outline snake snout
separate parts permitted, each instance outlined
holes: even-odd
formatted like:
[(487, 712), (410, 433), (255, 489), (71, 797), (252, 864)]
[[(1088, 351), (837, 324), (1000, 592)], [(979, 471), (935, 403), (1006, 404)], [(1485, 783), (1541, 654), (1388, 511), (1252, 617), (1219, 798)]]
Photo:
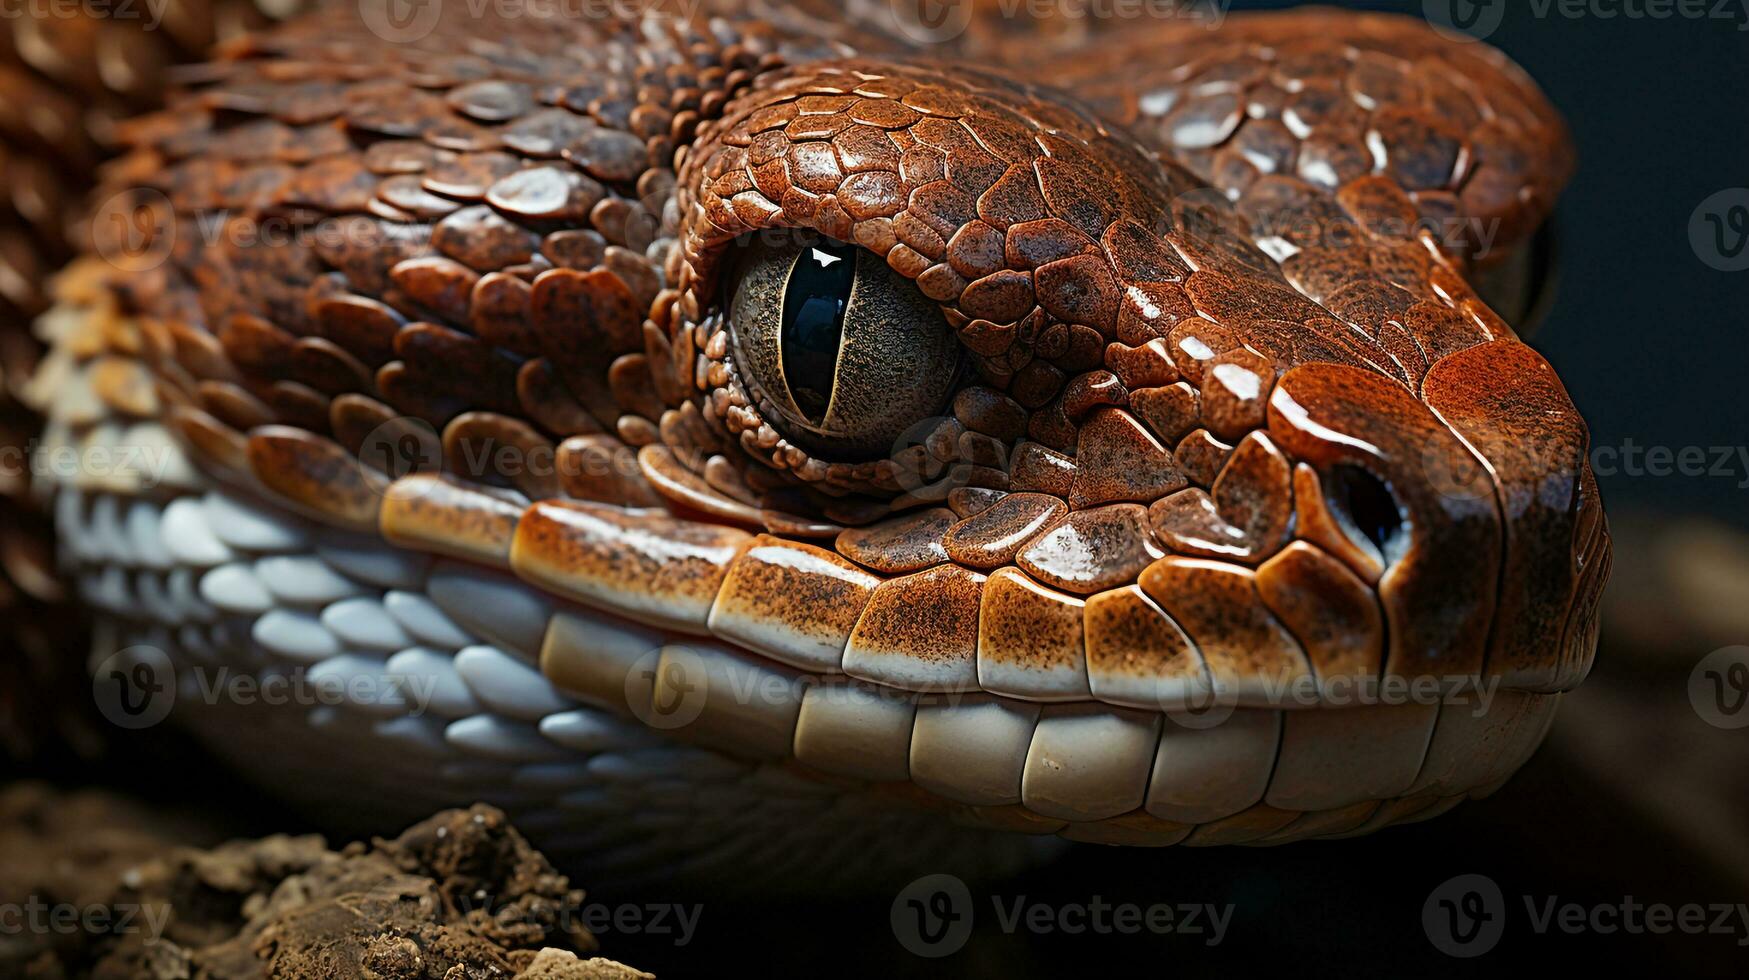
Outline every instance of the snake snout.
[(1517, 689), (1564, 690), (1582, 678), (1592, 652), (1596, 593), (1607, 570), (1607, 536), (1585, 452), (1585, 429), (1541, 356), (1517, 341), (1496, 341), (1454, 355), (1427, 375), (1421, 398), (1381, 375), (1337, 364), (1308, 364), (1285, 374), (1271, 397), (1267, 431), (1294, 462), (1297, 535), (1339, 559), (1374, 588), (1384, 616), (1387, 640), (1385, 673), (1462, 682), (1494, 677)]
[(1489, 635), (1488, 673), (1512, 688), (1544, 692), (1570, 689), (1585, 677), (1596, 647), (1597, 601), (1609, 569), (1609, 541), (1596, 482), (1589, 461), (1589, 433), (1550, 364), (1532, 348), (1512, 340), (1498, 340), (1454, 353), (1433, 368), (1424, 381), (1422, 397), (1426, 404), (1488, 469), (1501, 527), (1498, 601)]
[(1269, 434), (1295, 462), (1295, 504), (1299, 537), (1335, 556), (1374, 588), (1384, 616), (1387, 637), (1386, 674), (1465, 679), (1480, 675), (1485, 662), (1500, 570), (1501, 534), (1492, 473), (1461, 439), (1406, 388), (1372, 372), (1340, 365), (1312, 364), (1285, 373), (1272, 396), (1269, 411)]

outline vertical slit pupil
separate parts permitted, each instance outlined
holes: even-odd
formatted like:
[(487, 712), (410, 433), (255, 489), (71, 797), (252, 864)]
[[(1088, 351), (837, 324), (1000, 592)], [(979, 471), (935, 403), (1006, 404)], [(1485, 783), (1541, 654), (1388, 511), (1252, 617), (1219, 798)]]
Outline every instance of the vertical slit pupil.
[(855, 277), (855, 246), (824, 239), (801, 249), (791, 270), (785, 293), (781, 322), (780, 347), (783, 372), (792, 400), (810, 422), (823, 424), (831, 398), (845, 315)]

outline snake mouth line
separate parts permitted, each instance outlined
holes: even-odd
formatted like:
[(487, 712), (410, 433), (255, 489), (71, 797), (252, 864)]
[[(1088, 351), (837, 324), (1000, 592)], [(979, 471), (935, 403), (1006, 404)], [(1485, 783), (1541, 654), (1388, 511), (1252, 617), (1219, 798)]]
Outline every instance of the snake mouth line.
[[(179, 496), (166, 504), (100, 493), (88, 501), (69, 488), (62, 497), (69, 553), (81, 561), (86, 597), (115, 616), (135, 621), (158, 610), (106, 580), (190, 573), (200, 598), (225, 616), (245, 618), (255, 648), (273, 661), (328, 676), (383, 670), (381, 655), (358, 649), (364, 635), (335, 610), (380, 590), (417, 597), (457, 633), (446, 645), (482, 641), (457, 655), (421, 654), (422, 667), (390, 660), (388, 670), (435, 670), (433, 685), (454, 687), (458, 669), (502, 718), (484, 725), (476, 714), (446, 722), (443, 735), (460, 754), (541, 765), (563, 758), (571, 739), (567, 700), (603, 707), (666, 737), (746, 763), (774, 765), (844, 792), (868, 794), (898, 806), (939, 810), (963, 825), (1115, 843), (1268, 843), (1357, 832), (1442, 811), (1466, 796), (1482, 795), (1512, 772), (1541, 739), (1558, 697), (1504, 691), (1484, 707), (1460, 698), (1434, 705), (1376, 705), (1345, 710), (1299, 711), (1241, 707), (1217, 714), (1147, 712), (1088, 703), (1043, 704), (986, 694), (915, 694), (847, 679), (805, 675), (741, 646), (676, 633), (561, 600), (501, 572), (382, 547), (360, 537), (313, 529), (277, 509), (226, 490)], [(102, 541), (146, 541), (154, 528), (167, 562)], [(323, 577), (352, 583), (342, 600), (309, 589)], [(392, 725), (395, 707), (366, 701), (355, 709)], [(424, 638), (443, 628), (396, 610)], [(289, 561), (315, 562), (293, 576)]]

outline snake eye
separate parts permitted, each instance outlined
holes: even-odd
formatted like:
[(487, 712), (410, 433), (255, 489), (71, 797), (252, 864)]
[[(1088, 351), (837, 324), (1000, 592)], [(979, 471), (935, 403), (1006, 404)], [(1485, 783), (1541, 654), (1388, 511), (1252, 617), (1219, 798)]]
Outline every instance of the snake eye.
[(742, 379), (780, 433), (794, 444), (830, 460), (857, 460), (884, 456), (909, 427), (941, 410), (959, 378), (960, 347), (938, 306), (876, 255), (864, 249), (807, 232), (761, 233), (739, 244), (728, 263), (726, 307), (735, 360)]

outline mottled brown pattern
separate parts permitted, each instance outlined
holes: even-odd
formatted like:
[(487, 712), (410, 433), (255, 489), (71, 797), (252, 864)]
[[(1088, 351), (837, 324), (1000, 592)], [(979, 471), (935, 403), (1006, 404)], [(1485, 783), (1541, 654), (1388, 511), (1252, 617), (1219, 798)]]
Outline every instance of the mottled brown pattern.
[(1257, 570), (1256, 584), (1263, 602), (1299, 642), (1321, 683), (1328, 685), (1333, 678), (1355, 679), (1376, 677), (1381, 665), (1384, 642), (1381, 611), (1369, 588), (1345, 565), (1303, 540), (1287, 546)]
[(753, 539), (742, 531), (689, 523), (654, 514), (625, 513), (618, 507), (551, 501), (530, 507), (518, 524), (509, 559), (520, 576), (586, 602), (618, 594), (642, 597), (649, 617), (700, 633), (723, 578), (729, 561)]
[(881, 579), (832, 552), (817, 547), (761, 535), (731, 567), (711, 611), (710, 627), (717, 634), (802, 666), (838, 666), (845, 644)]
[(945, 564), (931, 570), (887, 580), (878, 587), (849, 640), (844, 661), (845, 671), (853, 675), (907, 689), (927, 691), (975, 690), (979, 611), (985, 575)]
[(1283, 699), (1280, 693), (1310, 675), (1312, 668), (1299, 644), (1273, 616), (1258, 595), (1254, 572), (1240, 566), (1203, 559), (1169, 556), (1150, 566), (1139, 579), (1142, 590), (1180, 625), (1200, 651), (1218, 691), (1229, 692), (1236, 698), (1267, 701)]
[[(979, 676), (984, 689), (1014, 695), (1063, 699), (1083, 694), (1086, 660), (1083, 639), (1083, 601), (1045, 588), (1014, 568), (1004, 568), (992, 574), (985, 586), (979, 621)], [(1060, 673), (1076, 675), (1070, 683), (1054, 682), (1027, 683), (1028, 674)]]
[(1184, 631), (1155, 604), (1138, 585), (1128, 585), (1087, 599), (1085, 632), (1089, 676), (1093, 691), (1104, 699), (1156, 708), (1177, 706), (1181, 695), (1208, 693), (1208, 670), (1196, 648)]
[(469, 484), (429, 475), (415, 475), (399, 480), (383, 494), (379, 523), (384, 538), (397, 544), (442, 553), (490, 565), (503, 566), (509, 561), (523, 509), (518, 502)]
[(987, 508), (955, 525), (942, 539), (951, 560), (969, 567), (988, 570), (1011, 562), (1019, 547), (1056, 523), (1069, 510), (1062, 501), (1048, 495), (1018, 493), (1007, 495)]

